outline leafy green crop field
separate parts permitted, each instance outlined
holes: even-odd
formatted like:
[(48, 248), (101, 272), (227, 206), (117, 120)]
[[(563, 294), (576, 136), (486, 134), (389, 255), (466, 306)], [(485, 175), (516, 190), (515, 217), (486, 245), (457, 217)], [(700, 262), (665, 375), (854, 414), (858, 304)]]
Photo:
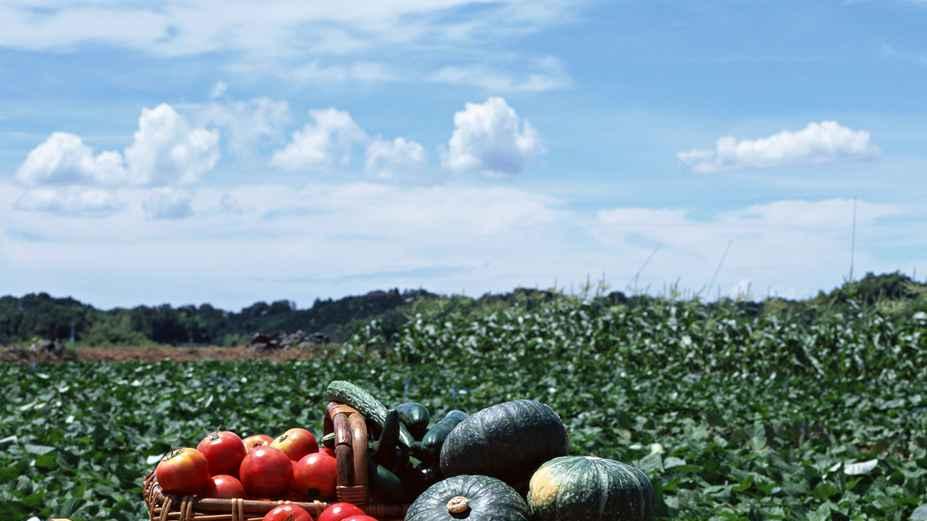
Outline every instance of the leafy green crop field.
[(434, 413), (457, 407), (471, 411), (512, 398), (534, 398), (550, 404), (562, 417), (571, 435), (571, 451), (639, 464), (652, 478), (660, 493), (664, 517), (696, 520), (927, 520), (927, 466), (927, 322), (914, 317), (888, 317), (873, 309), (824, 314), (810, 321), (775, 315), (747, 316), (731, 305), (710, 308), (697, 303), (658, 301), (638, 306), (609, 306), (562, 299), (547, 303), (506, 308), (467, 316), (433, 309), (407, 324), (397, 337), (382, 338), (375, 323), (342, 348), (321, 353), (317, 359), (283, 363), (250, 361), (233, 362), (18, 365), (0, 365), (0, 520), (59, 515), (79, 520), (105, 519), (138, 521), (146, 516), (140, 493), (141, 480), (160, 454), (174, 446), (193, 446), (205, 432), (220, 425), (243, 433), (277, 433), (297, 424), (320, 430), (324, 387), (331, 379), (348, 379), (367, 386), (392, 404), (406, 397), (424, 402)]

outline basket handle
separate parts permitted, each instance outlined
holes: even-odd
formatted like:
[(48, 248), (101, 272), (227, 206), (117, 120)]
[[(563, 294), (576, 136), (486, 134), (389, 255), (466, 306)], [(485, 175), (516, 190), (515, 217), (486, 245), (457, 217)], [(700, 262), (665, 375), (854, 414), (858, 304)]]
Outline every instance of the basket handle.
[(346, 405), (333, 402), (328, 404), (324, 421), (324, 435), (333, 432), (335, 436), (335, 452), (337, 461), (338, 477), (338, 486), (368, 488), (369, 481), (368, 470), (368, 433), (365, 418), (355, 409)]

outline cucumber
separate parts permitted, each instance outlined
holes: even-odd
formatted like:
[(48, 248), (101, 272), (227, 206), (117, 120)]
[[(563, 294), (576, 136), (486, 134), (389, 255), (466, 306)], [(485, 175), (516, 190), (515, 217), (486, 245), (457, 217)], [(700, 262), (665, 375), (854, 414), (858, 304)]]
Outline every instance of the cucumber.
[(399, 414), (400, 419), (417, 441), (420, 440), (428, 430), (428, 425), (430, 421), (430, 414), (427, 408), (422, 404), (415, 402), (406, 402), (395, 407)]
[(434, 466), (438, 463), (442, 446), (445, 440), (452, 430), (461, 422), (467, 418), (467, 414), (459, 410), (452, 410), (441, 420), (430, 428), (417, 446), (417, 456), (430, 465)]
[[(387, 408), (378, 400), (366, 390), (350, 382), (337, 380), (331, 382), (326, 389), (326, 396), (328, 400), (348, 405), (359, 411), (368, 421), (377, 427), (378, 434), (382, 432), (388, 412)], [(416, 441), (401, 422), (399, 428), (399, 441), (408, 448)]]

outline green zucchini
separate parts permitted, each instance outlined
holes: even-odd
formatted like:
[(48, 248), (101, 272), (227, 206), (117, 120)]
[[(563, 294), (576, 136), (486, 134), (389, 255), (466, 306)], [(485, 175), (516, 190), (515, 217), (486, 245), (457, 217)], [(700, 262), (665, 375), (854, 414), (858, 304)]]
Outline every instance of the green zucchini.
[(418, 449), (417, 454), (421, 460), (433, 466), (437, 464), (440, 458), (441, 449), (445, 440), (452, 430), (461, 422), (467, 418), (467, 414), (459, 410), (452, 410), (445, 415), (445, 417), (431, 427), (422, 438), (421, 442), (416, 448)]
[(395, 472), (399, 472), (409, 465), (409, 449), (399, 443), (399, 429), (401, 425), (398, 412), (394, 409), (388, 412), (382, 433), (379, 439), (373, 442), (374, 454), (374, 460), (379, 464)]
[(428, 425), (430, 421), (430, 414), (427, 408), (422, 404), (415, 402), (406, 402), (395, 407), (399, 414), (400, 419), (417, 441), (424, 436), (428, 429)]
[(371, 459), (369, 466), (369, 471), (370, 489), (371, 495), (375, 502), (382, 503), (393, 504), (402, 503), (405, 499), (406, 494), (403, 484), (397, 475), (382, 465), (378, 465)]
[[(378, 400), (366, 390), (350, 382), (337, 380), (331, 382), (326, 389), (326, 396), (328, 400), (348, 405), (356, 409), (371, 423), (376, 426), (378, 432), (373, 434), (382, 433), (388, 412), (387, 408)], [(403, 424), (399, 424), (399, 441), (407, 447), (411, 447), (415, 440)]]

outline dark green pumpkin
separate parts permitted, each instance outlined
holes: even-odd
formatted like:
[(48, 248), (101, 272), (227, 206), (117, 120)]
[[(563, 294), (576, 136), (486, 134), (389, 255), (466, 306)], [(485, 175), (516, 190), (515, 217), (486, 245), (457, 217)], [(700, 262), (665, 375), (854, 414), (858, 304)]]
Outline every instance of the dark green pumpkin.
[(424, 436), (428, 429), (428, 425), (430, 421), (430, 414), (427, 408), (422, 404), (415, 402), (406, 402), (397, 406), (396, 409), (402, 422), (417, 441)]
[(405, 517), (405, 521), (526, 521), (530, 518), (527, 503), (517, 492), (500, 480), (486, 476), (462, 475), (437, 482), (422, 493), (410, 506)]
[(585, 456), (570, 456), (556, 458), (542, 465), (531, 478), (527, 497), (533, 518), (537, 521), (583, 520), (588, 521), (648, 521), (654, 518), (655, 492), (649, 479), (639, 468), (612, 460)]
[(549, 406), (533, 400), (516, 400), (492, 406), (475, 413), (458, 424), (448, 436), (442, 447), (440, 455), (440, 468), (443, 475), (448, 476), (475, 474), (496, 477), (511, 485), (527, 481), (536, 469), (544, 462), (567, 453), (567, 438), (566, 431), (558, 415)]

